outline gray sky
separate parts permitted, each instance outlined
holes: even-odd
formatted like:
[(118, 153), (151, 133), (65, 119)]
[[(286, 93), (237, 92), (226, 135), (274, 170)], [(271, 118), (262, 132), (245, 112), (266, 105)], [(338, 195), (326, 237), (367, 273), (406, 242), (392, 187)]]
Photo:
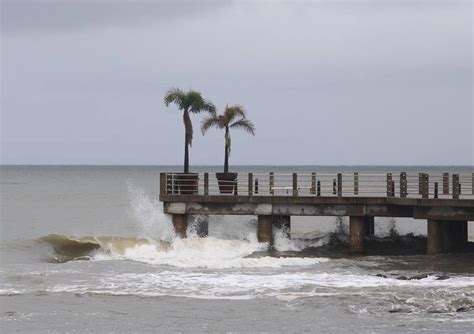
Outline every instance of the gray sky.
[[(387, 0), (319, 1), (84, 1), (1, 0), (2, 28), (1, 92), (2, 96), (2, 164), (182, 164), (184, 136), (181, 113), (174, 107), (166, 108), (162, 102), (164, 93), (171, 87), (199, 90), (222, 111), (226, 104), (242, 104), (257, 127), (256, 137), (234, 131), (231, 164), (474, 164), (474, 132), (472, 71), (473, 45), (472, 26), (473, 6), (471, 1), (391, 1)], [(191, 153), (191, 164), (222, 164), (225, 134), (213, 129), (203, 138), (198, 128), (202, 116), (193, 115), (195, 138)]]

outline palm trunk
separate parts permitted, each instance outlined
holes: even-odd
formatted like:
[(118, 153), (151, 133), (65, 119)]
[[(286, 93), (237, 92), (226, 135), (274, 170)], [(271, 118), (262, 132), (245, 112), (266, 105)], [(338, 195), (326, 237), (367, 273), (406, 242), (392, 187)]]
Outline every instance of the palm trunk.
[(225, 141), (225, 154), (224, 169), (224, 173), (228, 173), (229, 171), (229, 151), (228, 142), (229, 130), (230, 129), (226, 128)]
[(189, 173), (189, 153), (188, 136), (187, 131), (185, 131), (185, 143), (184, 160), (184, 172), (185, 174)]
[(226, 144), (225, 146), (225, 154), (224, 169), (224, 173), (228, 173), (229, 171), (229, 165), (228, 161), (229, 159), (228, 152), (228, 148)]
[(189, 131), (189, 115), (186, 109), (183, 113), (183, 120), (185, 128), (185, 141), (184, 160), (184, 172), (185, 174), (189, 173), (189, 146), (190, 142), (189, 137), (190, 136)]

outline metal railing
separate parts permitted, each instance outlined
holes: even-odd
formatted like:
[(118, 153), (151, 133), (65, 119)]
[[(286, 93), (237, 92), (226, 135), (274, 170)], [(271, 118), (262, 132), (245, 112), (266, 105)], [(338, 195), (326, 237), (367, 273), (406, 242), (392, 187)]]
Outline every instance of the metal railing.
[(266, 173), (239, 173), (235, 179), (217, 179), (215, 173), (161, 173), (160, 180), (160, 193), (168, 195), (221, 195), (234, 196), (238, 195), (249, 196), (298, 196), (343, 197), (390, 197), (409, 198), (474, 199), (474, 173), (459, 174), (439, 173), (388, 173), (382, 174), (360, 173), (356, 172), (352, 173), (277, 173), (270, 172)]

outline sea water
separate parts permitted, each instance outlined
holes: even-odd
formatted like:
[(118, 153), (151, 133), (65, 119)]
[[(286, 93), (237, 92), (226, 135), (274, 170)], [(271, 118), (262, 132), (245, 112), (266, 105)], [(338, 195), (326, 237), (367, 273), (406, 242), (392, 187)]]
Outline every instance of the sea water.
[[(208, 238), (198, 238), (190, 228), (188, 239), (175, 238), (170, 218), (164, 214), (158, 198), (160, 171), (179, 171), (179, 167), (57, 166), (42, 167), (22, 166), (1, 166), (0, 325), (2, 332), (229, 332), (383, 332), (394, 333), (412, 331), (468, 333), (474, 328), (474, 254), (415, 255), (405, 256), (352, 256), (346, 252), (321, 252), (330, 241), (330, 234), (340, 227), (335, 217), (293, 217), (291, 241), (282, 231), (275, 231), (275, 247), (270, 249), (256, 240), (256, 216), (210, 216)], [(279, 167), (236, 167), (237, 172), (284, 173), (322, 171), (332, 173), (357, 170), (361, 172), (411, 171), (472, 173), (472, 167)], [(409, 219), (397, 219), (395, 227), (400, 234), (426, 235), (426, 222)], [(376, 233), (380, 238), (388, 235), (392, 222), (387, 218), (376, 218)], [(195, 171), (218, 171), (218, 167), (196, 167)], [(474, 241), (474, 225), (469, 223), (470, 240)], [(341, 222), (347, 227), (347, 219)]]

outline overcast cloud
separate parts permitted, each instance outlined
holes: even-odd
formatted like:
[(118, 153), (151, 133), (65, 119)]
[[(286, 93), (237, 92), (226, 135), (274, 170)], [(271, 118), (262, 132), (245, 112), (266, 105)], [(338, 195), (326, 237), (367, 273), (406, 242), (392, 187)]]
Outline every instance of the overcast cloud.
[[(82, 1), (2, 0), (2, 102), (2, 164), (182, 164), (184, 133), (181, 114), (174, 107), (166, 108), (162, 102), (163, 96), (170, 87), (199, 90), (222, 110), (227, 103), (244, 105), (257, 128), (257, 136), (234, 132), (231, 164), (441, 164), (474, 165), (473, 71), (472, 1), (363, 1)], [(223, 159), (223, 133), (211, 130), (204, 138), (198, 130), (201, 116), (193, 116), (196, 135), (191, 152), (191, 164), (221, 164)]]

